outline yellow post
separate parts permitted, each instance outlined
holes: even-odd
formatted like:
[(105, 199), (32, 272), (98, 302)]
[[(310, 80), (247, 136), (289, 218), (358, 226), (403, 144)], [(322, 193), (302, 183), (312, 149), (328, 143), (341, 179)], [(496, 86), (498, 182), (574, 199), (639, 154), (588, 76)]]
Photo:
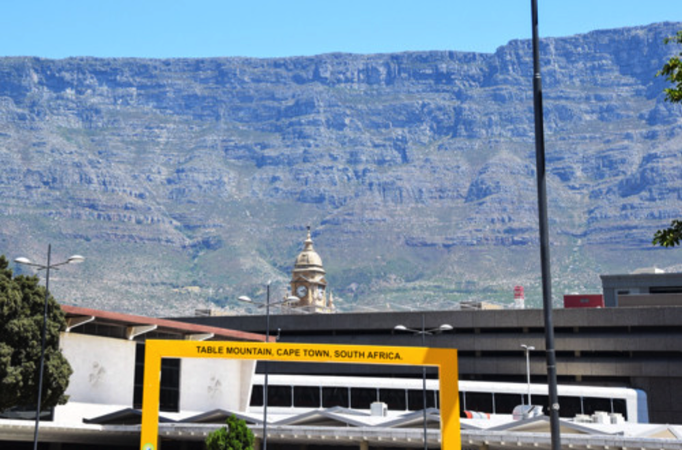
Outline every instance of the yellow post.
[(434, 366), (439, 367), (442, 450), (461, 450), (459, 410), (457, 350), (452, 349), (413, 347), (364, 346), (344, 345), (271, 343), (231, 342), (205, 342), (169, 340), (147, 340), (146, 346), (140, 450), (157, 450), (158, 440), (159, 391), (161, 359), (165, 357), (172, 358), (201, 358), (304, 362), (346, 363)]
[[(141, 430), (141, 450), (156, 450), (158, 446), (158, 424), (161, 370), (161, 359), (164, 346), (154, 345), (149, 345), (151, 341), (147, 341), (145, 348), (145, 363), (143, 385), (144, 385)], [(152, 433), (145, 433), (145, 430), (156, 430)]]

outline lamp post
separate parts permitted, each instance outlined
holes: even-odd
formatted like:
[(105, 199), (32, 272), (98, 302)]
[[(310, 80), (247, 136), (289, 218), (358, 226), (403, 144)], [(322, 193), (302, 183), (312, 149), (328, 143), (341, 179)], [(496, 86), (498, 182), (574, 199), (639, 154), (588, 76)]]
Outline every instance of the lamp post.
[(520, 347), (524, 349), (526, 361), (527, 386), (528, 403), (529, 409), (532, 404), (531, 401), (531, 396), (530, 373), (530, 368), (529, 355), (530, 351), (535, 350), (535, 347), (522, 344)]
[(79, 263), (83, 262), (85, 258), (79, 255), (74, 255), (70, 257), (65, 261), (51, 265), (51, 244), (48, 244), (47, 261), (46, 265), (34, 263), (27, 258), (23, 257), (15, 258), (14, 263), (36, 267), (40, 270), (45, 270), (46, 276), (43, 325), (41, 340), (41, 352), (39, 366), (38, 391), (34, 435), (34, 450), (37, 450), (38, 442), (40, 415), (42, 398), (42, 390), (44, 371), (44, 359), (46, 343), (46, 333), (48, 314), (49, 284), (50, 269), (55, 269), (62, 265)]
[[(249, 296), (242, 296), (238, 297), (238, 300), (244, 302), (258, 305), (259, 308), (264, 307), (266, 308), (266, 342), (269, 342), (270, 318), (270, 305), (279, 305), (299, 300), (299, 297), (289, 296), (282, 300), (274, 302), (270, 302), (270, 287), (271, 283), (268, 280), (266, 294), (266, 300), (264, 303), (258, 302), (254, 302)], [(264, 407), (263, 414), (263, 440), (262, 449), (267, 450), (267, 415), (268, 393), (268, 362), (263, 360), (265, 376), (264, 379), (263, 403)]]
[(538, 29), (539, 19), (537, 0), (531, 0), (532, 43), (533, 57), (533, 104), (535, 128), (536, 158), (536, 170), (538, 201), (538, 212), (540, 247), (540, 256), (542, 283), (545, 344), (550, 422), (551, 450), (561, 450), (560, 423), (559, 411), (560, 407), (558, 395), (552, 307), (552, 298), (550, 260), (550, 248), (546, 186), (546, 172), (542, 83), (540, 68), (539, 33)]
[[(412, 333), (416, 335), (421, 335), (422, 339), (422, 346), (426, 347), (425, 336), (452, 330), (452, 326), (448, 324), (443, 324), (435, 328), (429, 329), (425, 329), (425, 317), (422, 313), (422, 323), (421, 330), (413, 329), (407, 327), (403, 325), (395, 325), (394, 330), (399, 331), (403, 331)], [(424, 365), (422, 369), (423, 381), (422, 397), (423, 403), (423, 431), (424, 449), (428, 450), (427, 435), (427, 419), (426, 382), (426, 368)]]

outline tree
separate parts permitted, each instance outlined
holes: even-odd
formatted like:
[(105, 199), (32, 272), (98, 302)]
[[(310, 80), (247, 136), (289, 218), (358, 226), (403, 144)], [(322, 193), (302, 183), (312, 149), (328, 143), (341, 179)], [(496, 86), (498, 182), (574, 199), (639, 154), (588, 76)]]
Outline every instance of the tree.
[(245, 421), (237, 418), (233, 415), (226, 419), (226, 426), (212, 432), (208, 435), (205, 442), (207, 450), (253, 450), (254, 436), (252, 432), (247, 426)]
[[(678, 55), (671, 57), (657, 74), (657, 76), (665, 75), (667, 80), (673, 83), (674, 87), (664, 89), (666, 96), (665, 100), (674, 103), (678, 103), (682, 102), (682, 62), (680, 58), (682, 55), (682, 51)], [(678, 220), (673, 220), (670, 227), (666, 229), (658, 230), (654, 235), (652, 243), (658, 245), (665, 247), (672, 247), (679, 244), (682, 237), (682, 222)], [(682, 31), (678, 31), (677, 35), (669, 37), (664, 40), (665, 44), (673, 43), (682, 44)]]
[[(42, 332), (44, 317), (45, 288), (38, 285), (38, 277), (14, 276), (4, 256), (0, 256), (0, 411), (19, 406), (35, 407), (38, 398), (37, 393)], [(66, 328), (65, 315), (54, 298), (50, 296), (48, 300), (48, 315), (44, 364), (43, 387), (41, 398), (41, 410), (66, 403), (67, 399), (64, 393), (68, 385), (72, 369), (59, 348), (59, 333)]]
[(673, 247), (679, 244), (682, 237), (682, 221), (678, 220), (673, 220), (670, 227), (666, 229), (659, 230), (655, 233), (653, 241), (653, 245), (659, 245), (665, 247)]
[[(675, 85), (673, 88), (668, 88), (664, 89), (666, 96), (666, 100), (675, 103), (682, 102), (682, 62), (680, 59), (682, 52), (677, 55), (672, 57), (666, 62), (661, 70), (657, 74), (657, 76), (665, 75), (666, 79)], [(682, 44), (682, 31), (678, 31), (676, 35), (664, 39), (665, 44), (673, 43)]]

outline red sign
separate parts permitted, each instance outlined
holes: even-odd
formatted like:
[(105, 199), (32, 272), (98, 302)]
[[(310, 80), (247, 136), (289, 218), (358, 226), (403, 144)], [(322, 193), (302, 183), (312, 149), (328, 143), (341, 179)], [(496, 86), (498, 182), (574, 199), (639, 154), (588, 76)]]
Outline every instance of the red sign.
[(599, 294), (572, 294), (568, 295), (564, 295), (564, 308), (604, 308), (604, 302), (603, 295)]

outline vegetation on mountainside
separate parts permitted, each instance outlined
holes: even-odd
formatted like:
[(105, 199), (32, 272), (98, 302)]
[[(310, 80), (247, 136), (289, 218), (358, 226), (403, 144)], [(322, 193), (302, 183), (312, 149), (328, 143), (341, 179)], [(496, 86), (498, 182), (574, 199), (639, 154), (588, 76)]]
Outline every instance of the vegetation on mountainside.
[[(35, 406), (37, 399), (37, 390), (39, 375), (39, 365), (41, 350), (41, 339), (44, 317), (45, 288), (38, 285), (38, 277), (14, 276), (4, 255), (0, 257), (0, 411), (19, 406)], [(65, 316), (58, 303), (50, 295), (48, 303), (48, 316), (44, 365), (43, 390), (41, 398), (41, 409), (49, 408), (68, 401), (64, 393), (68, 385), (72, 369), (59, 348), (59, 333), (66, 328)]]
[[(664, 89), (666, 96), (666, 101), (674, 103), (678, 103), (682, 102), (682, 62), (680, 59), (682, 51), (678, 55), (671, 57), (657, 74), (657, 76), (665, 76), (667, 80), (673, 83), (674, 87)], [(666, 229), (659, 230), (654, 234), (653, 244), (665, 247), (672, 247), (679, 244), (682, 237), (682, 222), (678, 220), (673, 220), (670, 227)], [(664, 40), (665, 44), (673, 43), (682, 44), (682, 31), (678, 31), (677, 35), (669, 37)]]
[(237, 418), (233, 415), (226, 419), (226, 426), (212, 432), (208, 435), (205, 441), (207, 450), (253, 450), (254, 436), (252, 432), (247, 426), (245, 421)]
[[(70, 59), (0, 58), (0, 165), (0, 210), (3, 214), (0, 242), (4, 254), (41, 253), (43, 241), (89, 255), (89, 264), (76, 272), (60, 271), (51, 293), (70, 304), (134, 314), (173, 317), (193, 315), (196, 309), (217, 309), (236, 315), (249, 308), (235, 299), (244, 294), (262, 300), (264, 283), (271, 279), (273, 299), (288, 295), (292, 267), (310, 225), (339, 311), (367, 310), (450, 309), (463, 300), (512, 302), (514, 285), (524, 285), (527, 305), (541, 306), (531, 94), (527, 78), (532, 62), (529, 40), (502, 45), (495, 53), (423, 52), (377, 55), (340, 54), (257, 60), (245, 58), (169, 59), (84, 58)], [(665, 77), (653, 76), (676, 51), (661, 41), (682, 29), (682, 23), (664, 23), (546, 40), (545, 75), (549, 214), (552, 230), (552, 266), (558, 272), (556, 293), (601, 291), (600, 273), (623, 273), (653, 265), (669, 270), (682, 270), (677, 252), (651, 251), (653, 233), (669, 224), (682, 211), (682, 173), (677, 142), (682, 134), (682, 107), (664, 100)]]

